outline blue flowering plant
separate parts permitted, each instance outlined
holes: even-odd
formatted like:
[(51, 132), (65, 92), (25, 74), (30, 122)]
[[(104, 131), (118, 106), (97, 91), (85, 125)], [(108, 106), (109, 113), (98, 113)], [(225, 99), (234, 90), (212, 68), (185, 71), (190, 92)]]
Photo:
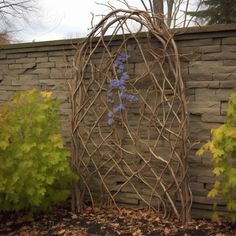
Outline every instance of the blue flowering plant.
[(111, 107), (111, 109), (108, 113), (108, 122), (107, 120), (108, 125), (112, 125), (114, 123), (114, 119), (116, 115), (126, 110), (126, 108), (125, 104), (128, 102), (137, 102), (138, 100), (137, 96), (128, 93), (126, 85), (128, 80), (129, 80), (129, 76), (125, 70), (125, 62), (127, 61), (127, 57), (125, 53), (120, 53), (116, 58), (113, 64), (116, 72), (116, 78), (111, 81), (109, 86), (109, 90), (107, 94), (107, 100)]

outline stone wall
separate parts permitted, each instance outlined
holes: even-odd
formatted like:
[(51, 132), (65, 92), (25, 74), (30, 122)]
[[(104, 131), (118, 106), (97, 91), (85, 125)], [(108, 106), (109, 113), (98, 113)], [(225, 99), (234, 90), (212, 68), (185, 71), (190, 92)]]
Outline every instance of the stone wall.
[(61, 103), (60, 110), (60, 114), (62, 118), (63, 126), (63, 133), (67, 142), (69, 142), (69, 123), (70, 105), (68, 97), (68, 86), (67, 81), (72, 78), (71, 62), (75, 53), (75, 49), (70, 40), (66, 41), (62, 41), (35, 43), (17, 44), (2, 46), (0, 48), (0, 103), (4, 102), (11, 98), (16, 91), (28, 90), (32, 88), (46, 90), (52, 90), (54, 97), (58, 99)]
[[(190, 182), (193, 194), (193, 215), (198, 216), (210, 216), (212, 208), (212, 199), (207, 198), (207, 193), (213, 186), (214, 179), (211, 171), (211, 158), (209, 153), (201, 157), (196, 157), (195, 153), (203, 143), (210, 139), (210, 129), (217, 127), (225, 121), (225, 117), (230, 94), (236, 91), (236, 25), (233, 25), (228, 28), (219, 26), (203, 28), (201, 34), (199, 31), (195, 33), (180, 35), (176, 38), (180, 53), (182, 54), (183, 74), (187, 90), (188, 98), (188, 106), (190, 117), (190, 137), (193, 144), (195, 143), (189, 155), (190, 175)], [(224, 211), (224, 199), (219, 199), (219, 210)]]
[[(177, 30), (175, 37), (181, 55), (182, 69), (182, 73), (185, 81), (188, 100), (188, 106), (190, 117), (190, 136), (191, 140), (194, 145), (189, 155), (190, 175), (190, 182), (193, 194), (193, 216), (210, 216), (212, 208), (212, 200), (206, 197), (208, 192), (212, 187), (214, 180), (210, 170), (211, 166), (211, 161), (209, 153), (202, 157), (196, 157), (195, 152), (204, 142), (210, 138), (210, 130), (224, 122), (229, 96), (233, 91), (236, 91), (236, 25), (204, 27), (202, 28), (190, 28), (187, 30)], [(7, 45), (0, 46), (0, 103), (4, 102), (11, 98), (15, 92), (34, 88), (46, 90), (52, 90), (55, 98), (59, 99), (61, 103), (60, 112), (63, 124), (62, 127), (66, 142), (69, 144), (70, 138), (70, 123), (69, 119), (70, 111), (70, 105), (68, 97), (68, 90), (67, 81), (72, 78), (72, 71), (71, 64), (78, 40), (62, 40), (58, 41)], [(225, 212), (224, 200), (220, 198), (220, 204), (219, 209)], [(118, 45), (122, 37), (117, 36), (114, 41), (114, 45)], [(141, 65), (134, 65), (135, 70), (140, 70)], [(126, 198), (128, 203), (133, 198)]]

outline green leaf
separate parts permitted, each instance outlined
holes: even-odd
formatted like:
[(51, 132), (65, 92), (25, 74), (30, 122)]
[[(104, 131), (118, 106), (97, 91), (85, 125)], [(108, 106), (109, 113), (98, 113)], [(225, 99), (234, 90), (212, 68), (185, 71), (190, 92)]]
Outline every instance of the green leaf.
[(215, 210), (212, 215), (212, 221), (215, 222), (219, 220), (219, 216), (217, 212)]
[(47, 92), (41, 94), (33, 90), (17, 93), (15, 97), (10, 101), (0, 106), (0, 112), (1, 116), (0, 123), (0, 155), (0, 202), (5, 204), (0, 204), (0, 211), (37, 210), (47, 209), (53, 204), (66, 199), (69, 194), (69, 186), (71, 181), (78, 180), (70, 169), (68, 158), (68, 153), (64, 149), (63, 137), (60, 133), (60, 120), (58, 114), (58, 103), (53, 100)]
[(213, 173), (217, 176), (218, 176), (223, 173), (225, 169), (222, 167), (216, 167), (213, 169)]
[(212, 153), (213, 167), (212, 171), (215, 176), (221, 178), (216, 178), (215, 181), (214, 188), (208, 193), (208, 197), (215, 198), (219, 194), (227, 200), (227, 204), (228, 210), (230, 214), (231, 219), (235, 219), (236, 214), (230, 212), (236, 210), (236, 206), (235, 199), (233, 198), (236, 188), (236, 168), (232, 161), (236, 156), (236, 93), (233, 93), (231, 97), (228, 105), (227, 118), (226, 123), (216, 128), (211, 130), (211, 140), (206, 143), (196, 154), (201, 155), (206, 151), (210, 151)]
[(209, 150), (210, 146), (210, 140), (209, 142), (202, 146), (196, 153), (196, 155), (201, 156), (208, 150)]
[(215, 198), (217, 196), (218, 192), (218, 190), (214, 188), (208, 193), (208, 197), (213, 198)]
[(0, 149), (4, 150), (9, 146), (9, 142), (5, 140), (1, 140), (3, 141), (0, 141)]
[(229, 211), (233, 211), (236, 210), (236, 202), (234, 200), (230, 200), (227, 204), (227, 208)]

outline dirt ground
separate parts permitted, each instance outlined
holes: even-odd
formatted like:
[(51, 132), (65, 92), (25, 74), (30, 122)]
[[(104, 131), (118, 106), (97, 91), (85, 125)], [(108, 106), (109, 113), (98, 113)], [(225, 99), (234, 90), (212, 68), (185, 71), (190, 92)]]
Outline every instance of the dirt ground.
[(220, 236), (236, 236), (236, 224), (224, 221), (220, 222), (213, 222), (205, 220), (194, 220), (187, 225), (183, 226), (175, 219), (167, 220), (162, 219), (155, 213), (146, 209), (137, 209), (123, 208), (119, 211), (116, 209), (103, 207), (91, 209), (91, 207), (87, 207), (83, 213), (79, 215), (73, 214), (70, 210), (69, 205), (64, 205), (56, 208), (49, 213), (31, 215), (23, 213), (0, 214), (0, 235), (19, 236), (57, 235), (72, 236), (76, 235), (87, 236), (89, 235), (94, 236), (158, 236), (164, 235), (173, 236), (205, 236), (209, 235)]

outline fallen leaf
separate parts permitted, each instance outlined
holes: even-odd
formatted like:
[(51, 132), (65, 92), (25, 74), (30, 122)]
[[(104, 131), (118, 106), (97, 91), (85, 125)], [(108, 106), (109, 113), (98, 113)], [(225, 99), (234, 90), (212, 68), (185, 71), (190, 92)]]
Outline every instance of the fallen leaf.
[(75, 214), (72, 214), (71, 217), (73, 219), (77, 219), (79, 217)]
[(136, 230), (136, 231), (132, 233), (132, 236), (143, 236), (143, 235), (140, 229)]
[(119, 224), (117, 223), (111, 223), (110, 225), (115, 229), (119, 227)]
[(165, 235), (169, 235), (171, 231), (171, 229), (167, 227), (164, 228), (164, 233)]
[(57, 232), (58, 235), (62, 235), (67, 231), (64, 229), (61, 230)]

